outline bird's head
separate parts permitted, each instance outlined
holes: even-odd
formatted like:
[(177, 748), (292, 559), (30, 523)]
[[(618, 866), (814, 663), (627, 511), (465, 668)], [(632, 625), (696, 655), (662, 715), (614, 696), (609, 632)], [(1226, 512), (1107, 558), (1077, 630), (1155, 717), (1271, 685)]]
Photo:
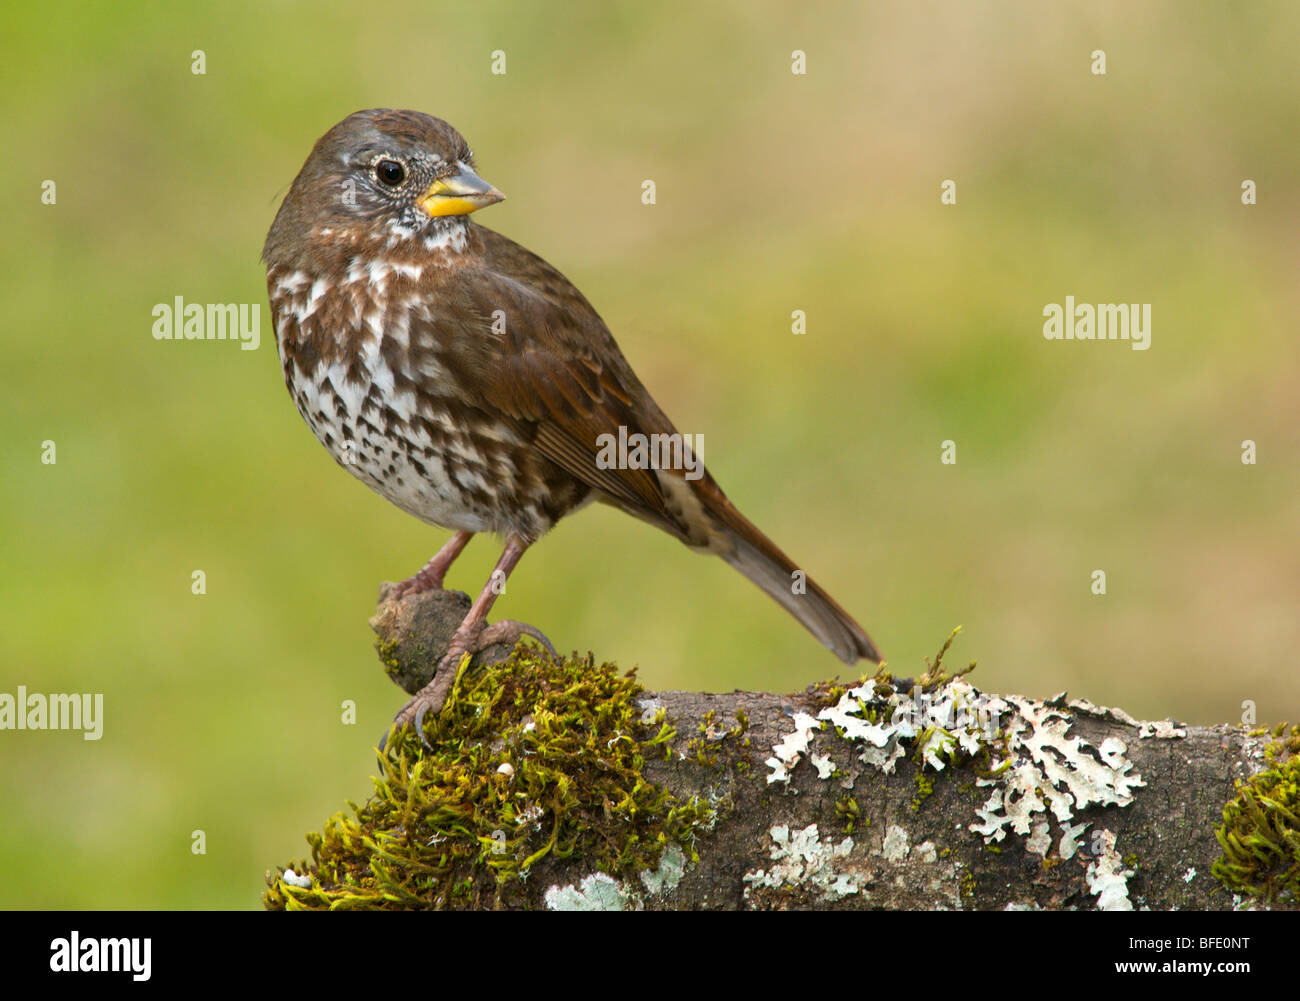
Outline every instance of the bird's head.
[(423, 241), (427, 249), (455, 245), (457, 234), (464, 234), (468, 214), (504, 199), (505, 195), (475, 174), (472, 154), (464, 138), (447, 122), (423, 113), (405, 110), (373, 109), (353, 113), (329, 130), (316, 144), (288, 192), (269, 233), (262, 257), (270, 264), (299, 252), (323, 232), (338, 238), (380, 242), (390, 247), (408, 241)]

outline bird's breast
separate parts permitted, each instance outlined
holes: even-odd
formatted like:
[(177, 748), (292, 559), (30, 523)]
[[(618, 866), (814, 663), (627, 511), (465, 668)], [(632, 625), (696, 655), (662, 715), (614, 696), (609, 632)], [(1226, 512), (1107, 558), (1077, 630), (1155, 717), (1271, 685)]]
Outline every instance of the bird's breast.
[(427, 301), (403, 285), (419, 280), (418, 270), (366, 269), (363, 279), (333, 283), (302, 271), (269, 271), (268, 283), (279, 354), (287, 387), (307, 425), (339, 464), (401, 509), (431, 524), (467, 531), (519, 531), (536, 537), (555, 520), (531, 487), (533, 460), (517, 427), (484, 413), (457, 386), (455, 358), (432, 337), (420, 335), (438, 326)]

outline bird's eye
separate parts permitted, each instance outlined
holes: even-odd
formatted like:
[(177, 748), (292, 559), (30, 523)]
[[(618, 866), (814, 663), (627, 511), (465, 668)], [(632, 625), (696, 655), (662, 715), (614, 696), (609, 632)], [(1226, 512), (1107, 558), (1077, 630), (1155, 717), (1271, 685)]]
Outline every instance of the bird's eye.
[(405, 178), (405, 169), (401, 163), (390, 159), (386, 159), (378, 162), (375, 166), (375, 174), (380, 181), (389, 186), (398, 186)]

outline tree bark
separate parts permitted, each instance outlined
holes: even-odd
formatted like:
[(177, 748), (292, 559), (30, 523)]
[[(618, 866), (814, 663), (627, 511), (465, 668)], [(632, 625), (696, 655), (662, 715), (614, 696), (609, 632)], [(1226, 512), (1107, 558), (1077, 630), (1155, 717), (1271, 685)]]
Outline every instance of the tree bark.
[[(646, 761), (645, 777), (682, 797), (703, 796), (717, 808), (715, 828), (694, 845), (700, 859), (680, 873), (665, 865), (635, 886), (594, 872), (579, 856), (549, 864), (532, 892), (531, 905), (556, 907), (911, 909), (1098, 908), (1231, 909), (1235, 899), (1210, 872), (1221, 851), (1214, 832), (1236, 782), (1261, 769), (1263, 742), (1238, 727), (1139, 723), (1122, 712), (1059, 696), (1049, 702), (983, 695), (960, 680), (926, 678), (930, 701), (990, 707), (994, 727), (971, 716), (964, 730), (951, 715), (947, 732), (967, 735), (945, 752), (926, 718), (920, 684), (904, 702), (879, 701), (883, 686), (847, 695), (820, 685), (800, 694), (651, 692), (676, 731), (671, 759)], [(384, 591), (373, 624), (389, 675), (409, 693), (424, 685), (470, 601), (458, 592), (430, 593), (391, 602)], [(912, 709), (914, 736), (887, 733), (901, 706)], [(493, 648), (476, 658), (487, 663), (508, 652)], [(926, 741), (936, 752), (923, 761)], [(749, 722), (741, 734), (737, 713)]]

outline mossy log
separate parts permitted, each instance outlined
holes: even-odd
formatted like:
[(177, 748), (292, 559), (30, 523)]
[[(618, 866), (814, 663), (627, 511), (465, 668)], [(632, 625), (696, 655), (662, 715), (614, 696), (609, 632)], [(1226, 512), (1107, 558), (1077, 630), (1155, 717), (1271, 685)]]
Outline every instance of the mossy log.
[[(828, 682), (798, 694), (645, 692), (634, 679), (587, 655), (555, 663), (539, 650), (488, 649), (463, 665), (444, 713), (424, 724), (432, 752), (407, 731), (382, 753), (374, 797), (309, 836), (313, 856), (269, 873), (265, 904), (271, 908), (834, 909), (1207, 909), (1249, 906), (1296, 907), (1300, 863), (1299, 737), (1295, 728), (1275, 732), (1138, 722), (1123, 712), (1060, 696), (1046, 702), (981, 693), (941, 663), (952, 637), (921, 677), (902, 681), (885, 672), (851, 683)], [(385, 588), (372, 624), (384, 669), (408, 693), (426, 684), (470, 602), (459, 592), (428, 593), (391, 602)]]

